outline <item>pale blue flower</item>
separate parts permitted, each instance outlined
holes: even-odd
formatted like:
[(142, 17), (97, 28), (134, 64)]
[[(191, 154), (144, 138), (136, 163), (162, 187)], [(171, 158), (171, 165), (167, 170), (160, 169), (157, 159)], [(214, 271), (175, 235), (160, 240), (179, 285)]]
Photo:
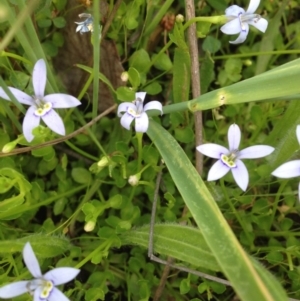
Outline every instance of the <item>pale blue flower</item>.
[(56, 268), (42, 275), (39, 264), (35, 255), (29, 242), (27, 242), (24, 247), (23, 252), (23, 258), (26, 265), (28, 269), (32, 275), (35, 279), (28, 281), (20, 281), (13, 283), (5, 285), (0, 288), (0, 298), (7, 299), (13, 298), (17, 296), (21, 295), (27, 292), (33, 295), (33, 301), (70, 301), (61, 291), (56, 288), (56, 286), (66, 283), (70, 281), (76, 277), (80, 271), (79, 269), (66, 267)]
[(236, 40), (229, 42), (235, 44), (243, 43), (246, 39), (249, 31), (249, 25), (256, 27), (259, 31), (265, 32), (268, 25), (268, 21), (257, 14), (254, 14), (260, 3), (260, 0), (250, 0), (249, 6), (246, 13), (244, 9), (236, 5), (232, 5), (225, 10), (225, 13), (229, 21), (221, 27), (221, 31), (226, 34), (231, 35), (240, 33)]
[(244, 191), (246, 190), (249, 181), (249, 177), (247, 169), (243, 162), (239, 159), (252, 159), (264, 157), (270, 154), (274, 151), (273, 147), (265, 145), (259, 145), (248, 147), (242, 150), (239, 150), (240, 141), (241, 137), (241, 132), (239, 127), (235, 123), (229, 127), (228, 136), (229, 150), (221, 145), (210, 143), (201, 145), (196, 148), (198, 151), (207, 156), (219, 160), (210, 168), (208, 175), (208, 181), (212, 181), (217, 180), (224, 176), (231, 170), (234, 178), (238, 186)]
[(132, 102), (127, 102), (119, 104), (117, 115), (122, 119), (120, 121), (122, 126), (128, 130), (130, 130), (130, 125), (134, 119), (135, 121), (135, 128), (136, 132), (146, 132), (148, 128), (149, 123), (149, 119), (146, 113), (147, 110), (158, 110), (162, 113), (162, 104), (158, 101), (152, 101), (148, 102), (144, 107), (143, 103), (147, 92), (138, 92), (134, 95), (136, 99)]
[[(300, 160), (292, 160), (294, 161), (290, 161), (281, 165), (271, 173), (272, 175), (277, 177), (280, 178), (290, 178), (299, 177), (300, 175)], [(298, 124), (296, 131), (297, 139), (300, 145), (300, 127)], [(299, 182), (298, 189), (298, 196), (300, 202), (300, 184)]]
[[(27, 111), (23, 121), (23, 132), (24, 136), (28, 142), (32, 141), (34, 137), (31, 131), (40, 124), (40, 119), (42, 119), (47, 126), (54, 132), (60, 135), (65, 135), (65, 128), (61, 117), (55, 112), (54, 108), (68, 108), (75, 107), (81, 104), (79, 100), (70, 95), (58, 93), (44, 96), (44, 94), (46, 83), (46, 65), (44, 60), (40, 58), (36, 63), (33, 70), (32, 78), (34, 91), (35, 95), (31, 96), (13, 87), (7, 87), (19, 102), (30, 106)], [(0, 97), (7, 100), (11, 100), (1, 87), (0, 90)]]
[(92, 33), (94, 29), (93, 24), (93, 18), (91, 14), (84, 13), (77, 15), (81, 18), (87, 18), (82, 22), (74, 22), (79, 25), (76, 28), (76, 32), (80, 32), (80, 34), (82, 34), (91, 31)]

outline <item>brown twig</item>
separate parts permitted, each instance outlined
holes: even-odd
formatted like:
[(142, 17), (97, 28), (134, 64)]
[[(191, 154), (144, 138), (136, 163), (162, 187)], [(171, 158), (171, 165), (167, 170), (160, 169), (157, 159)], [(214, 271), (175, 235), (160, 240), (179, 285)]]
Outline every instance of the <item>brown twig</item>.
[[(201, 95), (200, 78), (200, 70), (198, 52), (198, 43), (196, 31), (196, 24), (194, 23), (189, 26), (188, 31), (188, 38), (189, 48), (191, 60), (191, 68), (192, 90), (193, 98), (197, 98)], [(196, 146), (202, 144), (202, 112), (199, 111), (194, 113), (195, 123), (195, 140)], [(186, 17), (187, 21), (195, 17), (195, 13), (194, 0), (185, 0), (186, 6)], [(199, 174), (202, 175), (203, 163), (203, 157), (200, 152), (196, 151), (196, 168)]]
[(0, 153), (0, 157), (5, 157), (14, 155), (27, 152), (38, 149), (48, 146), (57, 144), (65, 141), (70, 139), (74, 137), (85, 130), (86, 128), (90, 127), (98, 121), (103, 117), (107, 115), (116, 109), (117, 105), (113, 105), (102, 113), (97, 116), (88, 123), (77, 130), (65, 136), (49, 141), (46, 142), (38, 145), (20, 148), (12, 151), (8, 153)]

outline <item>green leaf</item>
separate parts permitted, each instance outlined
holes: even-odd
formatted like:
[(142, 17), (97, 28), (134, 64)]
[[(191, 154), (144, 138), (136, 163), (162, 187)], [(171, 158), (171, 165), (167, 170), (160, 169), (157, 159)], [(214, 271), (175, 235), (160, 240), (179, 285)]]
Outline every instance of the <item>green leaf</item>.
[(188, 50), (189, 49), (177, 48), (175, 50), (174, 60), (173, 73), (173, 91), (174, 103), (177, 103), (185, 101), (189, 99), (190, 83), (190, 58)]
[(64, 28), (66, 24), (66, 19), (62, 17), (57, 17), (52, 20), (54, 24), (55, 27), (60, 28)]
[[(157, 224), (154, 228), (154, 252), (169, 256), (188, 263), (192, 264), (193, 266), (200, 267), (214, 271), (218, 271), (219, 267), (216, 261), (206, 243), (199, 229), (173, 223), (171, 224)], [(122, 245), (135, 244), (143, 247), (148, 248), (149, 236), (149, 226), (142, 226), (142, 227), (131, 230), (121, 234)]]
[(198, 38), (202, 38), (206, 37), (206, 36), (209, 32), (210, 31), (211, 23), (205, 22), (197, 22), (196, 25), (197, 36)]
[(2, 240), (0, 246), (0, 254), (8, 253), (13, 254), (17, 252), (21, 252), (23, 249), (26, 242), (30, 242), (31, 245), (34, 250), (35, 254), (39, 257), (45, 258), (54, 257), (64, 253), (71, 247), (70, 243), (67, 239), (63, 237), (53, 236), (41, 234), (35, 234), (37, 235), (25, 236), (19, 239), (9, 240)]
[[(165, 71), (169, 71), (172, 67), (172, 61), (171, 61), (169, 56), (165, 53), (161, 53), (158, 57), (159, 58), (155, 60), (154, 67), (158, 69), (159, 70)], [(154, 54), (152, 58), (153, 59), (158, 55), (156, 54)]]
[(137, 89), (140, 85), (140, 76), (139, 72), (135, 69), (136, 68), (130, 67), (128, 71), (129, 79), (130, 82), (133, 88)]
[(211, 53), (214, 53), (218, 51), (221, 47), (221, 42), (217, 39), (212, 36), (207, 36), (204, 40), (202, 45), (202, 49)]
[[(202, 233), (206, 242), (216, 259), (220, 267), (242, 300), (247, 301), (251, 301), (255, 300), (266, 301), (287, 300), (287, 297), (279, 282), (276, 282), (269, 273), (261, 268), (257, 271), (253, 266), (253, 262), (241, 246), (232, 231), (219, 209), (203, 181), (185, 153), (171, 134), (159, 125), (151, 120), (149, 126), (147, 133), (158, 149), (171, 175), (173, 180)], [(240, 275), (243, 275), (243, 281), (240, 281)]]
[(148, 94), (151, 95), (155, 95), (159, 94), (162, 90), (162, 86), (156, 81), (152, 82), (146, 86), (145, 86), (143, 90)]
[[(262, 100), (277, 99), (281, 99), (281, 97), (286, 97), (298, 94), (300, 94), (300, 85), (295, 84), (294, 78), (300, 78), (300, 59), (297, 59), (274, 69), (254, 77), (226, 87), (221, 88), (205, 94), (191, 101), (187, 105), (192, 112), (200, 110), (205, 110), (215, 108), (227, 104), (233, 104), (251, 102)], [(163, 112), (167, 112), (166, 108)]]
[(129, 63), (130, 67), (132, 67), (138, 70), (139, 73), (146, 73), (149, 68), (151, 61), (149, 55), (147, 51), (143, 49), (141, 49), (137, 51), (133, 53), (133, 54), (129, 59)]
[(77, 168), (73, 168), (71, 173), (72, 177), (73, 178), (75, 182), (82, 184), (89, 184), (91, 182), (92, 178), (91, 174), (87, 169), (79, 167), (75, 167)]
[(135, 98), (135, 92), (131, 89), (127, 87), (118, 87), (116, 91), (117, 95), (117, 99), (121, 101), (133, 101)]

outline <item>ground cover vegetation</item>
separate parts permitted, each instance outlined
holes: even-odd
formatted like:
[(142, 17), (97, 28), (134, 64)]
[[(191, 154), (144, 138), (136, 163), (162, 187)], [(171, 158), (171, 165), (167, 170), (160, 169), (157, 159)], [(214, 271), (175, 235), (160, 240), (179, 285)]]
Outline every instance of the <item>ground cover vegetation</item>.
[(2, 0), (0, 4), (0, 156), (0, 299), (41, 301), (96, 300), (160, 300), (267, 301), (300, 300), (299, 182), (300, 106), (300, 26), (298, 1), (220, 0), (195, 1), (187, 0), (114, 0)]

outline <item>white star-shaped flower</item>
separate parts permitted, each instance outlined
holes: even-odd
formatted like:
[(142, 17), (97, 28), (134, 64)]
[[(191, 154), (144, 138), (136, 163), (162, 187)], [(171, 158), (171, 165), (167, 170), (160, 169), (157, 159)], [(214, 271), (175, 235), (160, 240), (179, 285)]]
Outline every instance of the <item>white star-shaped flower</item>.
[(218, 159), (218, 161), (213, 165), (209, 171), (207, 180), (210, 181), (218, 180), (224, 176), (231, 170), (234, 178), (238, 186), (244, 191), (246, 190), (249, 181), (249, 177), (247, 169), (241, 159), (252, 159), (264, 157), (270, 154), (274, 151), (273, 147), (265, 145), (258, 145), (249, 147), (242, 150), (239, 150), (240, 141), (241, 137), (241, 132), (239, 127), (235, 123), (229, 127), (228, 133), (228, 137), (229, 149), (217, 144), (210, 143), (201, 145), (196, 148), (199, 152), (205, 155), (212, 158)]
[(249, 25), (256, 27), (259, 31), (265, 32), (268, 25), (268, 21), (257, 14), (254, 14), (260, 3), (260, 0), (251, 0), (248, 8), (246, 13), (244, 9), (236, 5), (231, 6), (224, 11), (229, 21), (221, 27), (221, 31), (226, 34), (230, 35), (239, 34), (236, 40), (229, 42), (235, 44), (243, 43), (246, 39), (249, 31)]
[(151, 101), (144, 106), (143, 103), (147, 92), (137, 92), (135, 95), (136, 99), (132, 102), (127, 102), (119, 104), (117, 115), (122, 118), (120, 121), (122, 126), (128, 130), (130, 130), (130, 125), (134, 119), (135, 121), (135, 128), (136, 132), (146, 132), (148, 128), (149, 123), (149, 119), (146, 113), (147, 110), (158, 110), (162, 113), (162, 104), (158, 101)]
[[(23, 132), (25, 139), (30, 143), (34, 138), (32, 131), (35, 128), (40, 124), (41, 118), (47, 126), (54, 132), (60, 135), (65, 135), (65, 128), (61, 117), (55, 112), (54, 108), (68, 108), (75, 107), (81, 104), (79, 100), (70, 95), (58, 93), (46, 95), (45, 97), (44, 93), (46, 84), (46, 65), (44, 60), (40, 58), (36, 63), (33, 70), (32, 79), (34, 91), (35, 95), (31, 96), (18, 89), (11, 87), (7, 87), (19, 102), (30, 106), (27, 111), (23, 121)], [(10, 100), (9, 96), (4, 92), (3, 88), (0, 88), (0, 97), (6, 100)]]

